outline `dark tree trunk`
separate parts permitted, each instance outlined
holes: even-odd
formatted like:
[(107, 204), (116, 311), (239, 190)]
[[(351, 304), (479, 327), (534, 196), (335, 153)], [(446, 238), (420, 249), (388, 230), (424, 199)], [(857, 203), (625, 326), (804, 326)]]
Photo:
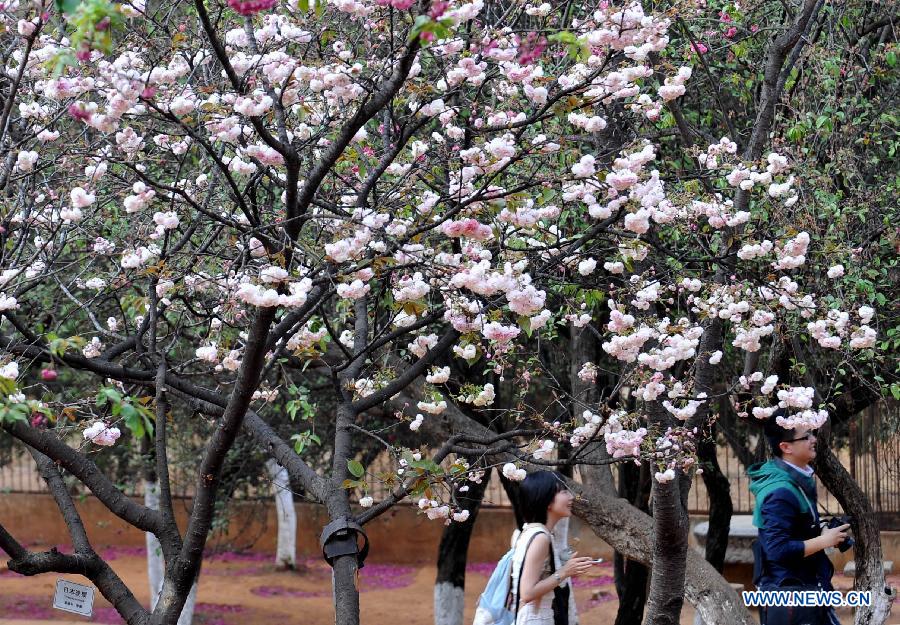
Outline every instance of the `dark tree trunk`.
[(645, 625), (679, 625), (683, 605), (688, 543), (689, 520), (686, 504), (686, 496), (690, 486), (690, 478), (678, 469), (675, 480), (665, 483), (653, 482), (653, 529), (651, 560), (651, 578)]
[(435, 625), (463, 625), (465, 577), (468, 551), (471, 536), (490, 476), (489, 468), (480, 484), (469, 483), (469, 491), (458, 495), (457, 500), (461, 508), (470, 512), (468, 519), (463, 523), (453, 522), (445, 527), (439, 547), (437, 563), (437, 573), (434, 594), (434, 613)]
[(709, 525), (706, 542), (705, 557), (719, 572), (723, 571), (728, 542), (733, 506), (730, 494), (730, 486), (728, 478), (723, 474), (717, 460), (717, 447), (715, 429), (713, 424), (711, 434), (698, 442), (698, 454), (703, 471), (702, 476), (709, 498)]
[(507, 479), (502, 474), (498, 472), (498, 476), (512, 507), (517, 527), (520, 528), (524, 525), (524, 519), (522, 515), (518, 484), (518, 483)]
[(867, 497), (830, 449), (830, 434), (824, 434), (817, 443), (817, 457), (815, 463), (817, 474), (825, 486), (838, 500), (845, 512), (852, 517), (851, 528), (855, 541), (854, 552), (856, 572), (855, 589), (870, 590), (872, 594), (871, 606), (856, 609), (855, 625), (883, 625), (891, 611), (891, 605), (896, 596), (896, 592), (892, 592), (885, 579), (880, 531), (878, 520)]
[[(616, 550), (614, 558), (614, 575), (619, 604), (614, 625), (638, 625), (642, 624), (647, 595), (649, 576), (649, 570), (644, 564), (627, 558)], [(638, 466), (632, 463), (619, 464), (619, 482), (618, 486), (619, 496), (627, 500), (639, 510), (649, 512), (649, 496), (651, 487), (649, 465), (645, 464)]]
[(336, 558), (333, 564), (333, 596), (335, 611), (335, 625), (359, 625), (360, 621), (358, 578), (358, 565), (356, 554)]
[(619, 599), (619, 604), (614, 625), (641, 625), (647, 598), (647, 588), (649, 577), (649, 571), (646, 566), (635, 560), (631, 560), (616, 552), (614, 558), (614, 572), (616, 579), (616, 586)]
[[(360, 625), (359, 583), (358, 579), (359, 573), (358, 558), (357, 554), (337, 556), (332, 562), (332, 573), (333, 603), (335, 611), (335, 625)], [(326, 502), (331, 520), (342, 518), (352, 518), (347, 490), (334, 488), (327, 498)]]
[(747, 436), (739, 430), (738, 418), (730, 401), (726, 398), (720, 402), (719, 417), (717, 424), (718, 431), (722, 433), (726, 441), (745, 470), (756, 462), (761, 461), (758, 457), (759, 452), (763, 455), (762, 460), (764, 460), (766, 447), (765, 439), (762, 435), (762, 428), (759, 426), (759, 439), (755, 449), (750, 449), (747, 443)]
[[(580, 417), (586, 409), (596, 410), (599, 394), (596, 382), (579, 378), (578, 374), (586, 362), (594, 362), (597, 358), (597, 340), (590, 328), (582, 328), (570, 327), (571, 336), (569, 347), (569, 370), (568, 375), (571, 398), (570, 412), (574, 420)], [(610, 465), (594, 465), (590, 471), (590, 479), (597, 483), (606, 493), (613, 494), (616, 489)], [(589, 460), (609, 460), (609, 455), (601, 441), (590, 454)]]

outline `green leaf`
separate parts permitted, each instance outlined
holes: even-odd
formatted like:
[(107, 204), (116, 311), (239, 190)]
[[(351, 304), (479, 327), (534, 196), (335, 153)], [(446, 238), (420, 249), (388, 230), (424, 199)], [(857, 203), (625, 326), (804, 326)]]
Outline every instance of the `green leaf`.
[(96, 403), (97, 406), (104, 406), (106, 403), (115, 404), (121, 403), (123, 395), (113, 388), (106, 387), (101, 389), (97, 396)]
[(578, 41), (578, 37), (574, 33), (567, 31), (561, 31), (563, 32), (556, 33), (549, 36), (548, 39), (550, 41), (561, 43), (568, 45), (574, 44)]
[(78, 8), (80, 4), (80, 0), (55, 0), (55, 5), (58, 10), (62, 13), (67, 14), (71, 14)]
[(153, 413), (151, 412), (149, 417), (143, 410), (139, 410), (143, 424), (143, 426), (148, 436), (153, 436), (154, 432), (154, 422)]
[(347, 466), (350, 473), (356, 477), (360, 478), (364, 475), (365, 471), (364, 467), (360, 462), (356, 460), (351, 459), (347, 461)]
[(63, 50), (50, 57), (44, 64), (54, 78), (58, 78), (69, 66), (77, 66), (77, 61), (74, 55), (69, 51)]
[(11, 395), (15, 393), (17, 388), (15, 380), (13, 380), (6, 378), (0, 378), (0, 392), (4, 396)]
[(799, 142), (803, 138), (804, 134), (804, 127), (799, 124), (794, 126), (790, 129), (787, 134), (787, 138), (791, 141), (795, 142)]
[(301, 454), (306, 447), (311, 443), (313, 443), (321, 445), (321, 439), (315, 434), (310, 431), (306, 431), (301, 433), (293, 435), (291, 439), (294, 443), (294, 449), (297, 454)]
[(144, 422), (139, 413), (130, 403), (122, 403), (120, 413), (127, 428), (131, 431), (133, 436), (137, 439), (143, 438), (146, 434)]
[(426, 29), (428, 24), (433, 20), (427, 15), (418, 15), (415, 20), (413, 26), (410, 31), (409, 41), (415, 40)]
[(531, 323), (530, 318), (520, 315), (517, 319), (517, 323), (521, 330), (530, 338), (532, 335), (533, 331), (531, 327)]

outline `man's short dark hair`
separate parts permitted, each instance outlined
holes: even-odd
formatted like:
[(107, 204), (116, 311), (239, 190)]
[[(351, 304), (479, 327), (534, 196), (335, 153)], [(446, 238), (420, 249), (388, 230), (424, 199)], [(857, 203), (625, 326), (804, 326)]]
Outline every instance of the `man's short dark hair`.
[(565, 489), (566, 485), (563, 476), (555, 471), (537, 471), (529, 474), (522, 482), (519, 488), (522, 517), (525, 523), (547, 523), (547, 510), (557, 493)]
[(782, 451), (780, 447), (780, 443), (795, 438), (797, 433), (795, 428), (784, 428), (776, 422), (776, 417), (785, 417), (787, 412), (783, 409), (779, 409), (774, 412), (772, 416), (765, 420), (764, 425), (764, 431), (771, 450), (774, 456), (780, 458), (782, 457)]

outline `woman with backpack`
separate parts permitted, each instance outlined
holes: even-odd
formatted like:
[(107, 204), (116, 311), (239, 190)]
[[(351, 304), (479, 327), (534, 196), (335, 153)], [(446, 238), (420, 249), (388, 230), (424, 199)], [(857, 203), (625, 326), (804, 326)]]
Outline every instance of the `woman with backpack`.
[(524, 524), (520, 532), (513, 535), (512, 582), (511, 588), (516, 609), (515, 625), (576, 625), (573, 597), (569, 580), (588, 572), (596, 562), (588, 557), (578, 557), (576, 552), (563, 564), (560, 557), (565, 545), (554, 547), (551, 533), (558, 522), (571, 516), (571, 510), (574, 496), (568, 489), (562, 476), (558, 472), (538, 471), (528, 475), (520, 485), (520, 503)]

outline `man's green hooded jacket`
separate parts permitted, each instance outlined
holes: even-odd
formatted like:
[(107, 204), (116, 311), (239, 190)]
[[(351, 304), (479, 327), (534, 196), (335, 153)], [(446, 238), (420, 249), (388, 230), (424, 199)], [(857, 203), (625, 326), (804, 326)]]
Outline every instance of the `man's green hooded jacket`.
[(799, 471), (793, 470), (783, 461), (775, 459), (753, 465), (747, 470), (751, 481), (750, 490), (755, 498), (755, 504), (753, 516), (753, 524), (758, 528), (763, 528), (764, 520), (761, 514), (762, 505), (767, 495), (780, 488), (784, 488), (793, 493), (796, 498), (801, 513), (807, 513), (809, 509), (810, 497), (801, 492), (801, 487), (805, 487), (807, 492), (815, 493), (815, 479), (801, 474)]
[(830, 590), (833, 567), (827, 555), (822, 550), (805, 556), (805, 541), (820, 535), (818, 515), (816, 509), (816, 493), (815, 478), (804, 474), (786, 463), (780, 457), (767, 462), (754, 465), (747, 470), (751, 480), (750, 490), (756, 498), (753, 519), (754, 525), (759, 529), (758, 540), (763, 561), (759, 563), (757, 586), (766, 589), (788, 586), (797, 586)]

